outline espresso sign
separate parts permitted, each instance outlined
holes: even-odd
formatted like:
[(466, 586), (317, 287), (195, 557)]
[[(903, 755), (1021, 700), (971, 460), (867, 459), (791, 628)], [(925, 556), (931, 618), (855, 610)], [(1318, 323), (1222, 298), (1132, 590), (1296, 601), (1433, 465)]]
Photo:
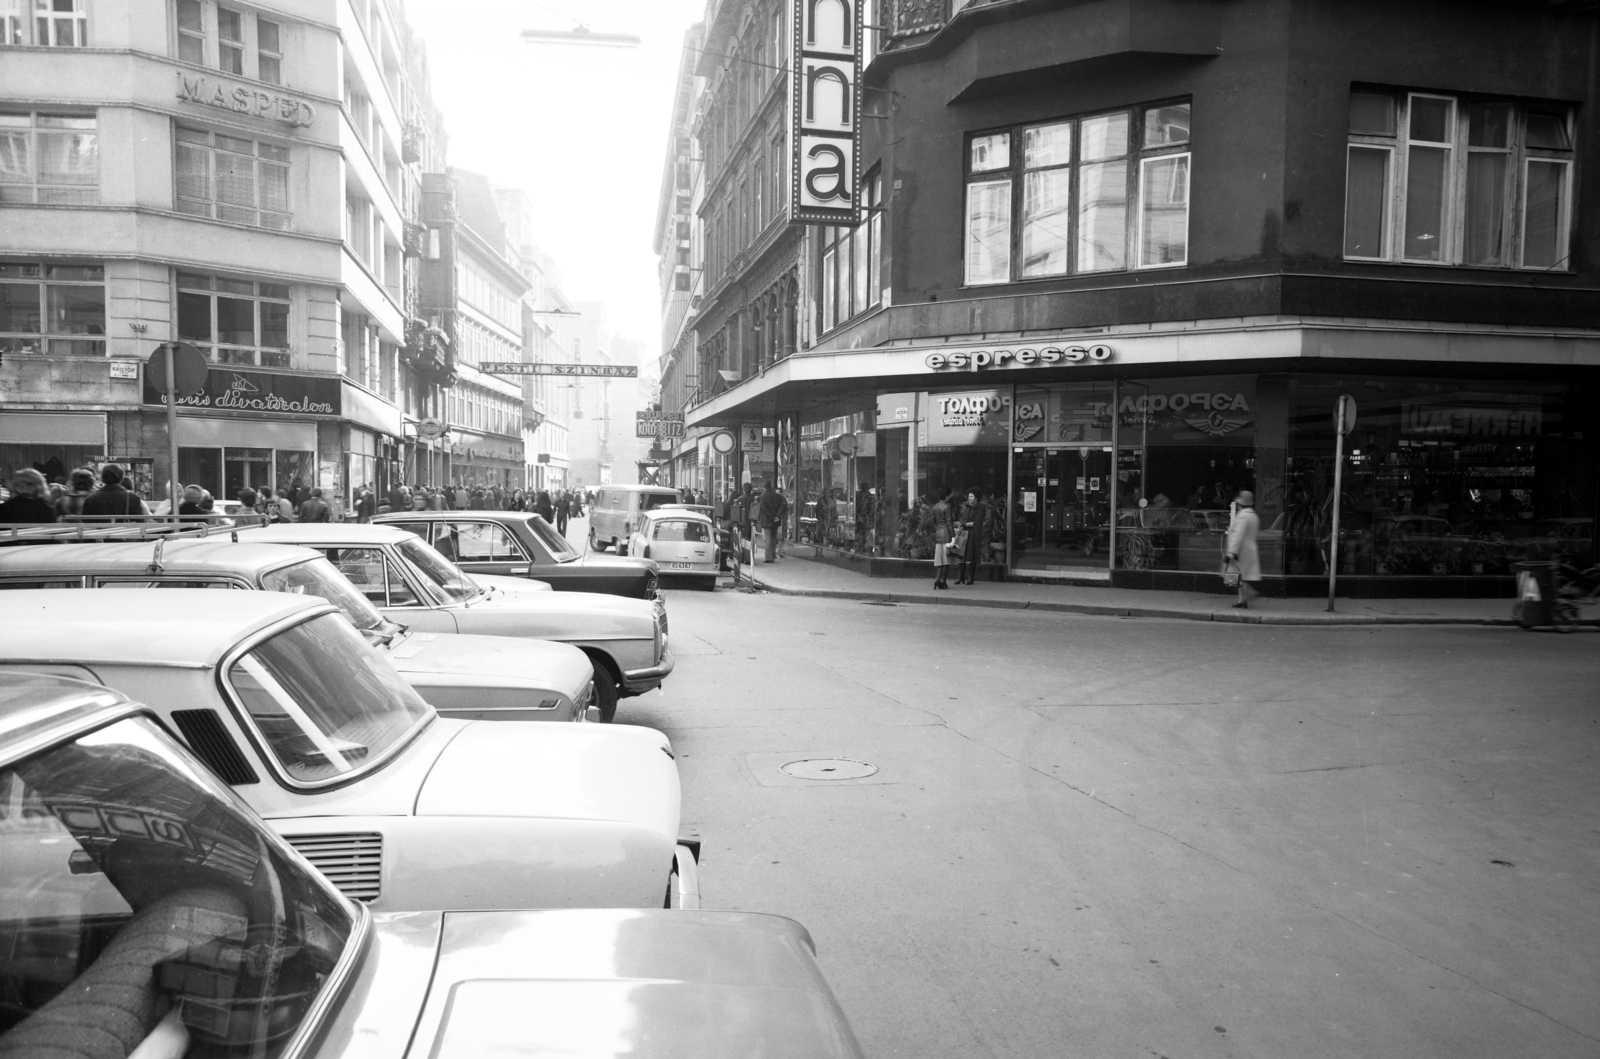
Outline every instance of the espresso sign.
[(863, 24), (860, 0), (794, 0), (790, 56), (791, 106), (790, 220), (803, 223), (855, 226), (860, 219), (857, 191), (859, 183), (861, 38)]
[[(272, 374), (228, 368), (213, 367), (208, 371), (205, 385), (197, 391), (179, 394), (176, 401), (178, 408), (201, 408), (228, 411), (267, 412), (287, 415), (336, 416), (341, 415), (341, 385), (338, 376)], [(143, 403), (165, 407), (165, 393), (153, 388), (147, 373), (143, 391)]]

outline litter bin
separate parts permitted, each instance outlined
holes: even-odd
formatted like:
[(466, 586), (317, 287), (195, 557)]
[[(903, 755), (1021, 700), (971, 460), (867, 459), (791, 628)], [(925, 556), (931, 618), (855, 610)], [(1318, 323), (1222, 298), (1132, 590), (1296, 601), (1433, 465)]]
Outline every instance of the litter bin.
[(1534, 562), (1519, 562), (1511, 565), (1516, 575), (1516, 600), (1513, 607), (1513, 618), (1524, 628), (1533, 628), (1537, 626), (1549, 626), (1553, 624), (1553, 602), (1556, 594), (1553, 573), (1557, 563), (1547, 561)]

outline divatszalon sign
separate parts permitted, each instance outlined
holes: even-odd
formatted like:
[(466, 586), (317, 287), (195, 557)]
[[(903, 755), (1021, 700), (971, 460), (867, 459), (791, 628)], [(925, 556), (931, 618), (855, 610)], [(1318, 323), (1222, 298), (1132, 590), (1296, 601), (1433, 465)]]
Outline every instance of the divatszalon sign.
[(933, 370), (968, 370), (974, 372), (993, 367), (1013, 366), (1020, 367), (1053, 366), (1063, 364), (1101, 363), (1113, 359), (1112, 346), (1101, 344), (1090, 346), (1074, 345), (1061, 347), (1053, 346), (1034, 348), (957, 351), (949, 353), (930, 353), (925, 359), (926, 366)]

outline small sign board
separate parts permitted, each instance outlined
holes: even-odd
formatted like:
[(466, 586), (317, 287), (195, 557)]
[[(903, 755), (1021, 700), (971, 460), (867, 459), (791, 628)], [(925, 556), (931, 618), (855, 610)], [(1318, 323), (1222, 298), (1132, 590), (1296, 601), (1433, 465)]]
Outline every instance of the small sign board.
[(438, 418), (429, 417), (421, 420), (417, 423), (417, 432), (420, 437), (430, 440), (440, 438), (446, 431), (446, 424)]
[(536, 363), (487, 361), (480, 364), (479, 369), (486, 373), (508, 375), (537, 375), (618, 378), (637, 378), (639, 368), (635, 365)]
[(111, 360), (109, 364), (109, 378), (116, 379), (138, 380), (138, 362), (126, 360)]
[(740, 443), (741, 451), (750, 452), (761, 452), (763, 436), (760, 423), (753, 424), (747, 423), (740, 426)]
[(636, 437), (680, 438), (684, 436), (684, 426), (681, 413), (666, 413), (651, 411), (641, 411), (636, 413)]

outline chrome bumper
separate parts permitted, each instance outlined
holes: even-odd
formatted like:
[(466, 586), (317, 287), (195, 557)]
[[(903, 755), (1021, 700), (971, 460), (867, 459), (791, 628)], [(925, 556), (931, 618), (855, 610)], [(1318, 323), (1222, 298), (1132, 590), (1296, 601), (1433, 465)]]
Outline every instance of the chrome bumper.
[(628, 691), (634, 693), (645, 691), (657, 686), (673, 671), (675, 660), (669, 648), (664, 653), (660, 663), (653, 667), (623, 672), (623, 687)]

